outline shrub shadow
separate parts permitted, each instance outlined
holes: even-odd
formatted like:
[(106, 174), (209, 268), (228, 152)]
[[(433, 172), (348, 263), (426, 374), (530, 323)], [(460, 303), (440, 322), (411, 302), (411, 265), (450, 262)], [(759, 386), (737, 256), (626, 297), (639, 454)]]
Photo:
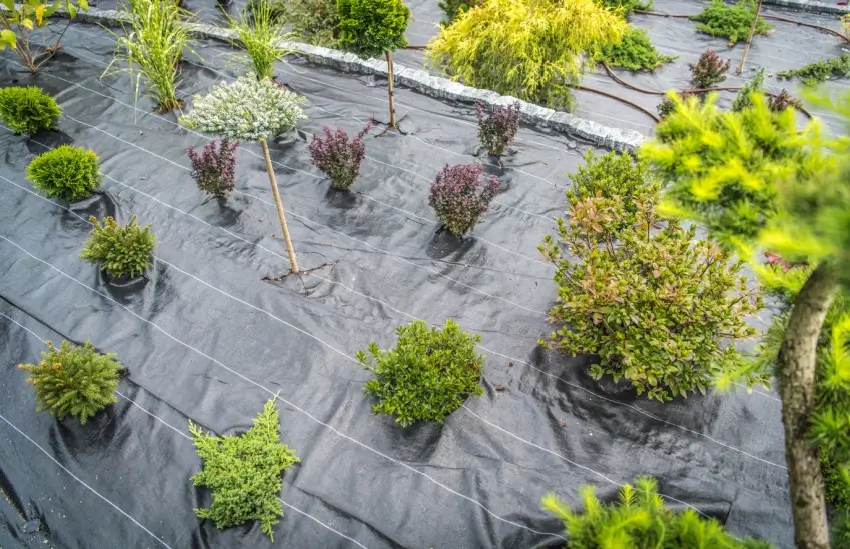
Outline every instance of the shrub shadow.
[(331, 183), (325, 195), (328, 205), (334, 208), (345, 210), (350, 210), (356, 208), (358, 203), (357, 194), (348, 190), (334, 188)]
[(51, 149), (64, 145), (73, 144), (74, 140), (71, 136), (60, 130), (41, 130), (29, 137), (25, 143), (29, 152), (36, 155), (44, 153)]
[[(450, 256), (453, 261), (457, 261), (461, 259), (471, 251), (475, 245), (475, 240), (468, 235), (461, 237), (455, 237), (441, 226), (434, 234), (426, 249), (426, 254), (429, 258), (437, 260), (444, 260)], [(483, 252), (481, 257), (476, 258), (476, 264), (483, 260)]]

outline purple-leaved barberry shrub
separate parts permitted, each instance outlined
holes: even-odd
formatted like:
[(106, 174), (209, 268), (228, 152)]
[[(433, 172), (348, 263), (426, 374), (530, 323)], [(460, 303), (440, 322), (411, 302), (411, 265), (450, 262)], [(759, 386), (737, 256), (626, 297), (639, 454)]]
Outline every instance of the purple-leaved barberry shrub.
[(482, 166), (478, 164), (463, 164), (451, 166), (447, 165), (438, 173), (435, 181), (430, 184), (429, 205), (433, 207), (438, 217), (442, 222), (445, 229), (455, 236), (460, 236), (472, 229), (482, 214), (487, 211), (489, 203), (497, 193), (499, 183), (495, 176), (491, 176), (483, 182), (479, 179), (482, 171)]
[(520, 106), (518, 102), (506, 107), (495, 106), (490, 114), (486, 113), (483, 103), (479, 102), (476, 105), (476, 114), (478, 121), (478, 137), (491, 156), (501, 157), (505, 152), (507, 148), (513, 141), (519, 128)]
[(194, 148), (186, 149), (192, 165), (191, 175), (200, 189), (217, 198), (222, 198), (235, 188), (235, 152), (239, 145), (239, 141), (232, 141), (224, 138), (220, 141), (214, 140), (206, 144), (200, 153)]
[(692, 74), (691, 84), (696, 88), (701, 89), (710, 88), (726, 80), (726, 74), (730, 66), (730, 60), (722, 60), (715, 51), (708, 49), (701, 55), (696, 64), (688, 64)]
[(370, 121), (350, 142), (346, 132), (341, 128), (332, 132), (329, 127), (324, 126), (324, 137), (315, 134), (308, 148), (310, 153), (313, 165), (322, 171), (331, 179), (333, 187), (339, 189), (347, 189), (352, 186), (359, 174), (360, 166), (365, 156), (365, 144), (363, 138), (373, 126)]

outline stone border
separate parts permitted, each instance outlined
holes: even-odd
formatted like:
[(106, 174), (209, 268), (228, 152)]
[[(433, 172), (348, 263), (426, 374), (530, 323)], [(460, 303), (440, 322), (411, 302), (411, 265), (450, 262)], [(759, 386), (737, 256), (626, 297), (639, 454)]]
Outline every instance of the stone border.
[[(410, 68), (394, 63), (395, 82), (432, 97), (470, 103), (480, 101), (489, 106), (502, 106), (520, 102), (521, 117), (524, 122), (570, 134), (588, 141), (598, 146), (621, 151), (633, 152), (647, 138), (638, 131), (607, 127), (597, 123), (568, 113), (539, 106), (491, 91), (473, 88), (441, 77), (434, 76), (423, 70)], [(296, 42), (284, 41), (281, 46), (302, 55), (312, 63), (332, 67), (340, 71), (387, 76), (387, 62), (376, 59), (363, 60), (352, 54), (332, 49)], [(77, 20), (115, 27), (127, 20), (115, 10), (103, 10), (92, 7), (86, 12), (78, 11)], [(198, 36), (229, 42), (235, 38), (233, 31), (213, 25), (194, 23), (187, 23), (192, 32)]]
[(832, 2), (832, 3), (819, 0), (764, 0), (764, 4), (768, 4), (815, 13), (820, 13), (841, 15), (850, 13), (850, 6), (839, 6)]

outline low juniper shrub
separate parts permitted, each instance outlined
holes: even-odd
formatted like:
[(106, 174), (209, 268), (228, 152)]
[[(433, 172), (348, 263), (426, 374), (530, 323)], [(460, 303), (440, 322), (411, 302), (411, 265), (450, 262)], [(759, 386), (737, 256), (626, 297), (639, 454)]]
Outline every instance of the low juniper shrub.
[(652, 71), (663, 64), (674, 60), (677, 56), (671, 56), (660, 53), (653, 45), (645, 30), (630, 26), (620, 42), (615, 44), (607, 44), (602, 47), (596, 58), (598, 61), (602, 61), (611, 66), (616, 66), (635, 71), (640, 70)]
[(805, 86), (814, 86), (833, 78), (842, 78), (850, 76), (850, 53), (845, 53), (840, 56), (831, 58), (821, 61), (811, 63), (797, 69), (793, 69), (779, 72), (778, 76), (783, 79), (800, 78)]
[(387, 414), (393, 416), (396, 422), (405, 427), (419, 420), (443, 422), (446, 417), (463, 404), (469, 396), (482, 394), (480, 380), (484, 357), (475, 352), (475, 345), (480, 342), (480, 336), (466, 333), (452, 319), (448, 319), (443, 328), (431, 328), (421, 319), (396, 328), (397, 342), (394, 348), (382, 351), (373, 341), (367, 349), (358, 351), (356, 357), (364, 367), (376, 376), (364, 386), (365, 392), (378, 400), (373, 406), (374, 414)]
[[(728, 38), (730, 48), (739, 40), (745, 40), (749, 35), (749, 31), (755, 18), (756, 0), (740, 0), (735, 4), (730, 5), (722, 0), (713, 0), (701, 13), (691, 17), (690, 19), (698, 22), (697, 29), (702, 32), (714, 36)], [(761, 17), (759, 17), (754, 30), (755, 35), (767, 35), (773, 27)]]
[(51, 342), (47, 341), (47, 350), (42, 353), (42, 361), (38, 364), (22, 364), (17, 366), (31, 375), (26, 381), (34, 386), (39, 412), (45, 410), (60, 420), (69, 415), (76, 418), (83, 424), (91, 417), (111, 403), (117, 402), (115, 394), (122, 369), (114, 354), (99, 354), (88, 341), (82, 346), (74, 346), (67, 341), (63, 341), (59, 349), (55, 348)]
[(489, 203), (496, 195), (498, 188), (498, 180), (492, 176), (483, 183), (480, 178), (482, 170), (482, 166), (478, 164), (464, 164), (451, 166), (447, 165), (438, 173), (435, 181), (430, 185), (429, 204), (435, 211), (445, 229), (455, 236), (461, 236), (473, 228), (481, 215), (487, 211)]
[(715, 51), (709, 49), (702, 54), (696, 64), (688, 64), (692, 74), (691, 84), (698, 89), (703, 89), (712, 87), (726, 80), (726, 74), (730, 65), (730, 60), (721, 60)]
[(90, 237), (85, 243), (80, 257), (85, 260), (97, 264), (112, 277), (135, 276), (143, 274), (149, 264), (152, 251), (156, 244), (155, 236), (150, 232), (150, 224), (144, 227), (138, 226), (135, 214), (128, 224), (122, 227), (113, 217), (107, 216), (101, 225), (93, 215), (89, 220), (94, 226)]
[(235, 152), (240, 144), (239, 140), (234, 141), (224, 138), (219, 142), (215, 140), (208, 142), (200, 153), (194, 148), (186, 149), (192, 165), (191, 175), (201, 190), (217, 198), (222, 198), (235, 188), (235, 165), (236, 159)]
[(208, 487), (212, 492), (212, 505), (208, 508), (195, 508), (198, 518), (212, 520), (219, 530), (242, 524), (251, 520), (259, 520), (262, 532), (273, 540), (273, 529), (283, 515), (281, 502), (278, 498), (281, 488), (283, 472), (299, 461), (294, 451), (281, 442), (279, 432), (280, 428), (278, 412), (275, 406), (276, 394), (265, 406), (248, 431), (238, 436), (217, 436), (207, 433), (190, 421), (189, 427), (198, 455), (203, 462), (203, 469), (192, 477), (193, 485)]
[(372, 127), (371, 121), (350, 141), (346, 132), (340, 128), (333, 131), (328, 127), (324, 126), (324, 136), (315, 134), (308, 148), (310, 153), (313, 165), (325, 173), (331, 180), (333, 187), (339, 189), (348, 189), (353, 185), (359, 174), (360, 167), (365, 155), (365, 148), (364, 137)]
[(765, 69), (761, 68), (754, 76), (754, 77), (743, 86), (736, 95), (732, 105), (732, 111), (737, 112), (752, 106), (753, 102), (751, 96), (756, 93), (764, 94), (764, 77)]
[(499, 157), (503, 155), (508, 147), (513, 141), (519, 128), (520, 110), (520, 104), (516, 102), (506, 107), (495, 106), (490, 114), (486, 113), (484, 104), (479, 101), (476, 105), (476, 114), (478, 121), (478, 136), (482, 144), (487, 150), (489, 155)]
[(70, 203), (90, 197), (101, 181), (98, 157), (94, 151), (70, 145), (61, 145), (34, 158), (27, 167), (27, 178), (34, 182), (34, 187), (52, 198), (57, 197)]
[(61, 114), (61, 109), (53, 98), (34, 85), (25, 87), (9, 87), (0, 89), (0, 121), (7, 125), (17, 134), (25, 133), (32, 135), (41, 130), (49, 129), (54, 130), (58, 129), (57, 122)]

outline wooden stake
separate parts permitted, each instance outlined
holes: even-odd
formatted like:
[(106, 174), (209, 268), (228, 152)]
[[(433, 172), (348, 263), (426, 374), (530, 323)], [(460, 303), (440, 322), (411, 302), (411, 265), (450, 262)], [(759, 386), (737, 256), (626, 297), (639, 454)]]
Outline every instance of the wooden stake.
[(267, 143), (264, 138), (261, 142), (266, 166), (275, 202), (280, 223), (288, 253), (291, 266), (291, 272), (296, 275), (299, 272), (296, 257), (287, 226), (282, 202), (279, 193)]
[(389, 127), (395, 129), (397, 128), (395, 116), (394, 89), (393, 91), (394, 75), (394, 69), (391, 52), (388, 49), (385, 53), (387, 63), (388, 75), (388, 91), (390, 115)]
[(758, 21), (763, 0), (759, 0), (755, 13), (755, 16), (749, 32), (748, 38), (745, 47), (739, 66), (737, 70), (737, 74), (741, 74), (749, 51), (754, 34), (755, 28)]

